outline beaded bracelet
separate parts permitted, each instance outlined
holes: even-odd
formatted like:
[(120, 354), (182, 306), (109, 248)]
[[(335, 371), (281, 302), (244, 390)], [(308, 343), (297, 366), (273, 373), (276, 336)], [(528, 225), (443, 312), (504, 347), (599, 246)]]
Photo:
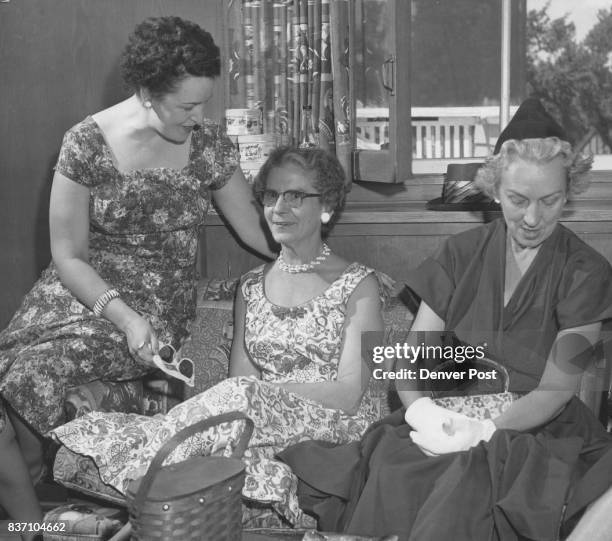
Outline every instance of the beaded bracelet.
[(101, 316), (104, 309), (109, 302), (113, 299), (120, 297), (120, 295), (118, 291), (114, 289), (108, 289), (100, 295), (95, 302), (93, 306), (92, 310), (95, 315), (99, 317)]

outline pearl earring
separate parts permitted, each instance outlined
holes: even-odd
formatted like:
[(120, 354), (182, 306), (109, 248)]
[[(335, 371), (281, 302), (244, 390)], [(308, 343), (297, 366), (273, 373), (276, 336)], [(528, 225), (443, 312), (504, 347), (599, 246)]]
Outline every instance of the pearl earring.
[(145, 108), (150, 109), (152, 107), (152, 103), (151, 101), (147, 99), (148, 100), (144, 100), (143, 104)]
[(321, 221), (323, 224), (327, 224), (330, 220), (331, 218), (331, 214), (328, 212), (323, 212), (321, 215)]

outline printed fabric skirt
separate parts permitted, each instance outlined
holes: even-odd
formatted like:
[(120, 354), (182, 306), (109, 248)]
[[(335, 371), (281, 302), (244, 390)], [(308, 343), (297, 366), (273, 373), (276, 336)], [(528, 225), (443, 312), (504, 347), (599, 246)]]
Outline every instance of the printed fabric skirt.
[[(254, 421), (254, 430), (243, 458), (246, 464), (246, 479), (242, 495), (256, 507), (264, 504), (272, 507), (285, 525), (312, 527), (312, 519), (304, 515), (299, 507), (297, 497), (297, 479), (288, 466), (276, 459), (276, 454), (287, 446), (313, 439), (335, 444), (358, 440), (372, 422), (379, 418), (379, 411), (374, 402), (366, 395), (357, 414), (353, 416), (338, 410), (326, 408), (317, 403), (287, 391), (277, 385), (248, 377), (237, 377), (228, 379), (176, 406), (166, 415), (147, 417), (131, 414), (93, 412), (52, 430), (53, 437), (74, 452), (91, 457), (98, 467), (102, 480), (124, 494), (130, 481), (143, 475), (155, 454), (166, 441), (183, 428), (208, 417), (232, 411), (241, 411)], [(242, 430), (242, 423), (233, 423), (233, 426), (220, 425), (188, 440), (173, 452), (168, 462), (178, 462), (195, 455), (218, 454), (229, 455)]]

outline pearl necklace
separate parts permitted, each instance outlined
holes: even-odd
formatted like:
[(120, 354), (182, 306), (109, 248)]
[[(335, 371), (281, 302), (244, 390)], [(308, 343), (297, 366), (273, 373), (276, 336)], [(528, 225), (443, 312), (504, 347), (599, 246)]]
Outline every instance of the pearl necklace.
[(307, 263), (299, 264), (290, 264), (285, 261), (283, 256), (283, 252), (280, 253), (277, 259), (278, 268), (282, 271), (293, 274), (309, 272), (324, 261), (331, 253), (331, 250), (327, 244), (323, 243), (320, 254), (314, 259)]

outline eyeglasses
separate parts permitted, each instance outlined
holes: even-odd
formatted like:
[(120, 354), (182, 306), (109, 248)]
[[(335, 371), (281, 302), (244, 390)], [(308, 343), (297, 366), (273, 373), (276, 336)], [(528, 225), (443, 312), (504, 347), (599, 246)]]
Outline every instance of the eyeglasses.
[(156, 366), (164, 372), (184, 382), (192, 388), (194, 385), (194, 364), (192, 360), (186, 357), (179, 358), (179, 354), (171, 344), (167, 344), (159, 343), (159, 355), (154, 355), (153, 360)]
[(282, 192), (278, 192), (274, 190), (266, 189), (257, 193), (258, 200), (265, 206), (275, 206), (279, 197), (282, 197), (283, 201), (292, 208), (300, 208), (304, 199), (314, 197), (320, 197), (324, 194), (316, 193), (308, 193), (296, 190), (289, 190)]

